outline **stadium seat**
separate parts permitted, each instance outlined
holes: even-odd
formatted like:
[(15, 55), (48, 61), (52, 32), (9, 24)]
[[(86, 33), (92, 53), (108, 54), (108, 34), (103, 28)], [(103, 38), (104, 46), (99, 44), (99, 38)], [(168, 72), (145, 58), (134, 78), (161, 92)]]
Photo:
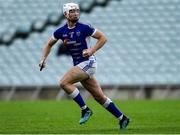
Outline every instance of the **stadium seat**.
[[(178, 0), (126, 0), (114, 0), (109, 2), (105, 7), (96, 6), (89, 14), (81, 12), (81, 22), (89, 23), (96, 28), (104, 32), (108, 39), (108, 41), (104, 47), (96, 53), (98, 64), (97, 77), (102, 85), (128, 85), (147, 84), (178, 84), (180, 80), (179, 56), (180, 48), (179, 30), (180, 26), (178, 22), (178, 14), (180, 9), (176, 7), (180, 4)], [(27, 39), (17, 39), (9, 46), (0, 45), (0, 85), (57, 85), (59, 79), (71, 66), (71, 57), (63, 55), (59, 57), (56, 56), (56, 52), (59, 46), (58, 45), (54, 46), (48, 60), (46, 69), (41, 72), (40, 73), (38, 65), (44, 45), (48, 38), (57, 27), (49, 25), (46, 29), (41, 30), (47, 21), (59, 26), (63, 24), (64, 20), (58, 24), (58, 19), (62, 17), (62, 16), (56, 13), (60, 10), (59, 6), (68, 1), (62, 0), (59, 5), (49, 1), (37, 0), (35, 5), (33, 0), (28, 0), (25, 2), (22, 0), (17, 0), (17, 5), (14, 5), (14, 0), (7, 0), (8, 2), (2, 4), (2, 10), (0, 10), (0, 15), (4, 14), (6, 7), (17, 9), (20, 8), (21, 10), (15, 13), (23, 17), (18, 17), (21, 22), (23, 19), (21, 31), (28, 31), (30, 24), (33, 24), (33, 28), (37, 31), (41, 31), (41, 33), (35, 32), (31, 33)], [(7, 11), (2, 18), (2, 26), (0, 29), (0, 34), (3, 41), (9, 42), (11, 38), (19, 27), (19, 24), (4, 23), (6, 22), (17, 21), (12, 11)], [(36, 8), (39, 7), (38, 11), (20, 11), (22, 10)], [(92, 3), (88, 0), (84, 8), (88, 8)], [(6, 30), (8, 32), (9, 28), (11, 28), (7, 37), (3, 35)], [(12, 16), (11, 21), (8, 20), (7, 16)], [(92, 40), (91, 44), (95, 45), (95, 40)], [(38, 17), (44, 13), (44, 17)], [(82, 3), (84, 2), (80, 0), (77, 2)], [(44, 11), (47, 7), (51, 8)], [(29, 17), (24, 16), (28, 14)]]
[[(59, 19), (59, 15), (63, 15), (62, 14), (61, 8), (63, 4), (69, 2), (73, 2), (71, 1), (65, 0), (61, 0), (59, 5), (57, 2), (53, 2), (50, 0), (25, 0), (27, 1), (21, 0), (16, 0), (18, 1), (10, 0), (5, 1), (7, 2), (1, 1), (0, 2), (1, 7), (0, 14), (1, 18), (0, 19), (1, 24), (0, 31), (0, 36), (1, 42), (6, 43), (13, 39), (12, 38), (16, 36), (15, 34), (27, 34), (31, 32), (32, 24), (33, 26), (33, 30), (37, 31), (41, 31), (45, 25), (45, 24), (49, 23), (53, 23), (57, 24), (57, 19)], [(6, 34), (8, 29), (12, 29), (16, 31), (10, 34)], [(73, 1), (79, 3), (83, 0), (75, 0)], [(59, 13), (58, 15), (55, 13)]]

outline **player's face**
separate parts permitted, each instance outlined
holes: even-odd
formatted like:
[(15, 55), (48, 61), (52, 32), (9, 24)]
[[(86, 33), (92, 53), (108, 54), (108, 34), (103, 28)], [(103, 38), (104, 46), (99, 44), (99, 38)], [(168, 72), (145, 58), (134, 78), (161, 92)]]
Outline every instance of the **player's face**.
[(71, 9), (73, 10), (69, 10), (69, 15), (68, 13), (67, 19), (72, 22), (77, 22), (78, 21), (80, 16), (80, 12), (79, 9)]

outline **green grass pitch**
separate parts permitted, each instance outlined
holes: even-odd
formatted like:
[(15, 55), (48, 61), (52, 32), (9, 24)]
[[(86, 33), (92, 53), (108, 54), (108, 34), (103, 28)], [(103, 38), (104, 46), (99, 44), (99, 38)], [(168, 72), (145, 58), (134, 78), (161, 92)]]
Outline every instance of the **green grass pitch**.
[(145, 133), (152, 134), (156, 133), (169, 134), (169, 133), (173, 134), (175, 133), (180, 134), (180, 100), (128, 100), (124, 101), (120, 100), (113, 100), (121, 110), (131, 118), (131, 121), (127, 129), (123, 130), (119, 130), (118, 120), (108, 112), (101, 106), (93, 100), (87, 100), (88, 106), (92, 109), (94, 113), (88, 122), (83, 125), (79, 125), (80, 110), (76, 104), (71, 100), (61, 100), (59, 101), (20, 101), (0, 102), (0, 134), (26, 134), (55, 134), (59, 133), (66, 134), (66, 133), (71, 134), (85, 134), (89, 133), (94, 134), (147, 134)]

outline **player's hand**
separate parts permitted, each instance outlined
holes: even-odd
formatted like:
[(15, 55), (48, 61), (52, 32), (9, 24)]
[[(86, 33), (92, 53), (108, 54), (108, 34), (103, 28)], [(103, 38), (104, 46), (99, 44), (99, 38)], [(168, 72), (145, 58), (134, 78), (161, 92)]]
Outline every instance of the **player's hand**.
[(40, 69), (41, 72), (44, 67), (45, 69), (45, 60), (41, 60), (39, 65)]
[(83, 57), (89, 57), (93, 55), (94, 53), (93, 49), (91, 48), (83, 50)]

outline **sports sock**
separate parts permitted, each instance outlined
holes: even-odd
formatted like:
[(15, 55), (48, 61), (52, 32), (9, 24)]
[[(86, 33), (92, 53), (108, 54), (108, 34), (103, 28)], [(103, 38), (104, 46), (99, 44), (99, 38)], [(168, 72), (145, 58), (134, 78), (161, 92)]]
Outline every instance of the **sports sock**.
[(82, 110), (86, 109), (87, 107), (78, 89), (77, 88), (70, 94), (68, 95), (79, 105)]
[(103, 105), (104, 109), (105, 108), (112, 114), (117, 118), (120, 120), (123, 118), (123, 114), (122, 113), (115, 105), (111, 100), (112, 99), (107, 98), (104, 104)]

